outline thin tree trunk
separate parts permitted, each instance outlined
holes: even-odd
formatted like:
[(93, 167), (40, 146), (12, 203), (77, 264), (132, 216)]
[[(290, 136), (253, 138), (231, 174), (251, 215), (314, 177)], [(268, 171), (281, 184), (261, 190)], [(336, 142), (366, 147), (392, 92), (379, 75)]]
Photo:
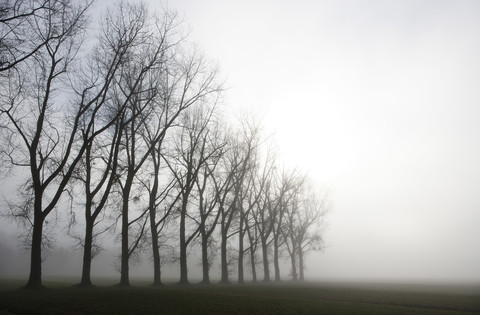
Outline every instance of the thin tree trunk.
[(244, 282), (244, 274), (243, 265), (244, 245), (243, 240), (244, 236), (243, 227), (243, 216), (244, 215), (240, 214), (239, 231), (239, 247), (238, 268), (238, 282), (241, 284), (245, 283)]
[(186, 235), (185, 236), (186, 230), (185, 232), (186, 226), (185, 228), (186, 220), (186, 203), (184, 198), (182, 205), (180, 221), (180, 279), (179, 283), (182, 284), (188, 284), (187, 256)]
[(273, 258), (274, 262), (275, 280), (277, 282), (281, 281), (280, 275), (279, 260), (278, 238), (278, 236), (276, 235), (274, 235), (274, 245), (273, 243), (274, 249)]
[(152, 159), (154, 163), (154, 180), (152, 188), (150, 192), (149, 201), (149, 208), (150, 226), (152, 241), (152, 251), (154, 267), (154, 273), (153, 286), (161, 286), (161, 268), (159, 248), (158, 239), (158, 234), (156, 222), (156, 209), (155, 204), (157, 195), (158, 185), (159, 162), (156, 158), (156, 153), (154, 150), (152, 153)]
[(156, 286), (160, 286), (161, 284), (161, 270), (160, 257), (158, 241), (158, 235), (156, 226), (155, 221), (155, 211), (151, 209), (150, 212), (150, 223), (152, 239), (152, 249), (154, 268), (154, 274), (153, 285)]
[(267, 243), (266, 239), (262, 238), (262, 250), (263, 258), (264, 276), (264, 281), (269, 283), (270, 279), (269, 265), (268, 258), (267, 247)]
[(211, 283), (210, 282), (209, 275), (209, 270), (208, 251), (208, 238), (207, 233), (206, 233), (204, 228), (203, 228), (201, 233), (202, 239), (202, 262), (203, 276), (202, 283), (207, 284)]
[(247, 233), (249, 241), (250, 247), (250, 259), (252, 274), (252, 280), (253, 282), (257, 282), (256, 268), (255, 263), (255, 252), (256, 246), (254, 241), (253, 240), (250, 229), (247, 229)]
[(229, 283), (228, 274), (227, 249), (227, 235), (225, 230), (224, 232), (224, 228), (222, 224), (221, 239), (221, 283)]
[(121, 244), (121, 273), (120, 286), (130, 286), (129, 279), (129, 239), (128, 235), (129, 227), (129, 199), (131, 184), (131, 180), (127, 179), (123, 192), (122, 223), (122, 229), (121, 233), (122, 237)]
[(255, 253), (252, 247), (251, 246), (250, 253), (250, 258), (252, 273), (252, 280), (253, 282), (257, 282), (256, 268), (255, 263)]

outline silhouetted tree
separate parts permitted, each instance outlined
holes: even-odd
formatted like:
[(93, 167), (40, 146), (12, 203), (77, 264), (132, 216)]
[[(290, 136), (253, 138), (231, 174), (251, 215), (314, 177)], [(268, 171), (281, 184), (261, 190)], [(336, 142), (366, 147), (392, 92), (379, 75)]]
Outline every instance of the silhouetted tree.
[[(249, 245), (248, 249), (249, 253), (250, 262), (250, 266), (252, 274), (252, 281), (257, 283), (257, 278), (256, 267), (257, 263), (256, 252), (258, 245), (259, 237), (258, 228), (254, 221), (252, 222), (253, 219), (252, 210), (246, 215), (246, 221), (248, 225), (246, 232), (248, 237)], [(254, 206), (254, 204), (251, 205)]]
[[(99, 41), (88, 58), (88, 63), (85, 67), (77, 85), (87, 84), (87, 87), (77, 93), (79, 98), (83, 98), (94, 93), (98, 90), (96, 98), (96, 104), (106, 104), (107, 109), (97, 112), (88, 122), (84, 120), (84, 125), (81, 129), (83, 145), (86, 147), (84, 156), (77, 177), (84, 184), (85, 230), (85, 235), (82, 243), (84, 251), (82, 273), (80, 285), (85, 286), (91, 286), (90, 274), (93, 255), (92, 250), (94, 239), (94, 228), (96, 221), (106, 204), (116, 178), (119, 153), (122, 137), (126, 123), (125, 114), (127, 103), (113, 103), (115, 84), (120, 76), (120, 72), (140, 40), (144, 40), (139, 23), (143, 22), (136, 14), (126, 15), (122, 13), (124, 4), (121, 4), (120, 9), (114, 12), (109, 12), (104, 18), (102, 24), (103, 28), (99, 37)], [(92, 128), (87, 128), (86, 123), (92, 123)]]
[(154, 168), (151, 172), (147, 172), (146, 178), (142, 179), (142, 183), (148, 192), (148, 208), (151, 236), (152, 254), (154, 266), (154, 274), (153, 285), (157, 286), (161, 285), (161, 270), (160, 243), (159, 239), (162, 231), (170, 219), (172, 211), (180, 198), (180, 193), (173, 193), (175, 181), (174, 179), (170, 181), (160, 190), (160, 167), (162, 156), (162, 140), (156, 144), (155, 150), (151, 150), (150, 168)]
[(230, 149), (225, 156), (225, 170), (229, 177), (231, 184), (224, 192), (224, 196), (221, 200), (219, 209), (221, 213), (220, 222), (221, 248), (221, 283), (228, 283), (228, 268), (227, 243), (229, 238), (237, 233), (243, 228), (232, 231), (230, 230), (233, 220), (236, 216), (240, 216), (241, 191), (247, 177), (247, 174), (252, 167), (252, 160), (259, 145), (260, 129), (260, 124), (255, 121), (250, 121), (245, 116), (240, 122), (240, 129), (232, 139)]
[(290, 256), (291, 272), (292, 280), (298, 280), (297, 265), (297, 252), (299, 247), (298, 242), (296, 235), (296, 229), (297, 221), (296, 214), (298, 213), (300, 205), (299, 204), (299, 197), (297, 193), (293, 197), (286, 213), (285, 212), (284, 226), (282, 230), (283, 235), (289, 256)]
[[(14, 32), (24, 32), (22, 36), (32, 37), (27, 40), (20, 39), (8, 53), (7, 60), (2, 60), (2, 68), (9, 73), (7, 78), (2, 77), (2, 84), (5, 88), (1, 96), (0, 115), (5, 124), (2, 130), (4, 139), (2, 152), (12, 165), (29, 168), (28, 191), (29, 197), (19, 216), (31, 220), (31, 265), (27, 288), (42, 288), (41, 270), (43, 229), (46, 218), (56, 207), (72, 175), (86, 148), (82, 146), (75, 151), (74, 144), (79, 137), (79, 129), (85, 116), (97, 106), (95, 97), (69, 101), (62, 97), (60, 90), (71, 90), (71, 86), (65, 82), (75, 69), (74, 64), (81, 46), (86, 23), (86, 12), (90, 6), (90, 2), (81, 1), (74, 4), (69, 1), (47, 1), (51, 8), (37, 11), (28, 17), (28, 30), (22, 27)], [(20, 17), (12, 23), (23, 23)], [(5, 19), (2, 23), (2, 35), (5, 27)], [(2, 42), (8, 38), (3, 35)], [(32, 50), (31, 43), (37, 47)], [(16, 12), (10, 8), (7, 12)], [(87, 124), (87, 128), (91, 128), (92, 124)]]
[(328, 198), (328, 193), (320, 194), (315, 192), (312, 187), (308, 187), (302, 203), (302, 211), (298, 212), (297, 217), (298, 218), (297, 223), (296, 234), (298, 250), (297, 249), (299, 268), (299, 280), (304, 281), (304, 275), (305, 263), (304, 261), (306, 253), (312, 250), (319, 250), (323, 247), (322, 230), (324, 222), (324, 218), (329, 209)]
[[(143, 221), (145, 211), (130, 221), (130, 201), (141, 201), (137, 194), (131, 199), (135, 178), (154, 148), (144, 142), (141, 134), (144, 130), (145, 122), (155, 110), (161, 88), (161, 79), (159, 75), (164, 68), (169, 45), (166, 41), (167, 34), (163, 32), (162, 25), (171, 25), (168, 15), (163, 18), (149, 16), (146, 4), (133, 4), (122, 2), (118, 4), (116, 15), (112, 16), (114, 25), (120, 28), (125, 24), (130, 27), (129, 32), (136, 34), (134, 49), (129, 52), (127, 60), (122, 64), (121, 75), (117, 79), (113, 97), (114, 102), (113, 111), (123, 110), (121, 125), (121, 143), (116, 182), (120, 190), (121, 198), (121, 246), (120, 285), (129, 287), (129, 259), (138, 245), (145, 231), (145, 224), (139, 224), (139, 234), (132, 243), (129, 238), (131, 226)], [(164, 134), (159, 131), (156, 135), (154, 143), (158, 142)], [(153, 128), (159, 125), (154, 122)]]
[(304, 176), (300, 175), (296, 169), (289, 171), (284, 169), (280, 175), (276, 177), (275, 190), (274, 194), (275, 202), (274, 200), (275, 206), (271, 208), (274, 213), (275, 223), (273, 229), (273, 257), (275, 276), (275, 281), (279, 281), (281, 280), (280, 276), (279, 251), (285, 241), (282, 234), (283, 225), (283, 221), (288, 208), (291, 204), (291, 200), (297, 195), (302, 188), (304, 179)]
[[(192, 195), (197, 182), (200, 170), (206, 165), (213, 156), (216, 156), (220, 148), (210, 145), (210, 130), (209, 126), (214, 112), (214, 107), (210, 109), (205, 107), (193, 107), (185, 112), (180, 122), (181, 126), (175, 140), (175, 144), (169, 157), (165, 159), (176, 181), (180, 194), (179, 217), (179, 230), (180, 242), (179, 246), (180, 254), (180, 284), (188, 284), (187, 255), (187, 246), (197, 237), (202, 225), (189, 210), (191, 203)], [(187, 236), (187, 219), (199, 222), (192, 225), (192, 230)]]
[[(328, 194), (326, 193), (321, 194), (315, 191), (312, 186), (303, 179), (299, 190), (297, 190), (291, 199), (291, 203), (286, 212), (284, 229), (282, 231), (290, 258), (292, 267), (292, 280), (304, 280), (304, 258), (306, 253), (311, 250), (320, 250), (322, 245), (321, 229), (324, 222), (324, 218), (328, 211), (329, 207)], [(299, 272), (297, 274), (297, 263)]]
[[(250, 251), (250, 262), (252, 273), (253, 281), (257, 281), (256, 272), (256, 268), (255, 253), (258, 242), (258, 228), (256, 224), (253, 212), (255, 207), (257, 207), (265, 191), (266, 180), (262, 180), (258, 181), (259, 163), (259, 150), (257, 150), (252, 155), (249, 169), (248, 169), (244, 183), (241, 189), (241, 196), (239, 204), (239, 210), (240, 214), (239, 223), (239, 235), (238, 239), (239, 243), (238, 248), (239, 253), (238, 260), (238, 280), (240, 284), (244, 282), (243, 260), (244, 254), (248, 251)], [(246, 233), (248, 237), (249, 246), (244, 249), (244, 237)]]
[(275, 211), (271, 209), (274, 205), (273, 202), (274, 202), (272, 193), (273, 187), (272, 173), (275, 165), (271, 159), (267, 158), (264, 162), (260, 170), (257, 175), (257, 181), (258, 185), (256, 188), (260, 197), (253, 210), (253, 218), (257, 227), (262, 250), (262, 258), (264, 274), (264, 281), (270, 281), (270, 269), (268, 255), (268, 249), (272, 240), (270, 236), (273, 230), (275, 222)]
[[(97, 252), (96, 237), (107, 229), (98, 225), (108, 207), (119, 209), (117, 217), (121, 230), (120, 285), (129, 287), (129, 260), (151, 244), (154, 267), (153, 285), (161, 285), (161, 248), (165, 226), (178, 223), (180, 283), (188, 284), (187, 253), (192, 244), (201, 244), (203, 283), (210, 283), (209, 269), (216, 249), (215, 244), (220, 243), (221, 283), (229, 283), (229, 263), (238, 261), (238, 282), (244, 283), (244, 259), (248, 252), (253, 280), (257, 280), (256, 264), (263, 263), (264, 281), (270, 281), (270, 267), (272, 255), (276, 281), (280, 280), (280, 255), (284, 248), (290, 255), (293, 279), (304, 279), (305, 254), (322, 246), (322, 221), (328, 209), (328, 196), (316, 194), (296, 170), (276, 173), (276, 157), (270, 151), (263, 157), (260, 121), (243, 116), (233, 134), (218, 122), (216, 106), (222, 87), (215, 67), (186, 40), (175, 13), (166, 11), (159, 15), (150, 14), (146, 4), (121, 1), (103, 17), (95, 42), (81, 46), (86, 37), (87, 13), (93, 0), (8, 0), (0, 2), (0, 131), (3, 140), (0, 144), (1, 169), (25, 168), (30, 171), (19, 192), (21, 203), (10, 202), (10, 216), (25, 225), (31, 251), (31, 266), (27, 288), (42, 288), (41, 267), (43, 246), (52, 245), (45, 229), (47, 218), (61, 203), (67, 192), (72, 203), (81, 199), (85, 221), (85, 236), (77, 238), (83, 249), (82, 286), (91, 286), (91, 261)], [(262, 258), (257, 261), (256, 254), (260, 245)], [(73, 209), (69, 222), (76, 222)], [(82, 196), (74, 194), (82, 186)], [(238, 258), (230, 255), (238, 249)]]
[[(118, 166), (122, 169), (118, 181), (122, 196), (122, 232), (121, 285), (129, 285), (128, 274), (128, 260), (133, 251), (138, 244), (137, 239), (130, 245), (129, 240), (129, 228), (132, 224), (136, 224), (147, 211), (143, 212), (136, 218), (129, 221), (129, 206), (132, 189), (137, 175), (155, 148), (157, 143), (165, 137), (167, 131), (179, 117), (182, 112), (194, 104), (199, 104), (205, 101), (211, 94), (220, 90), (220, 86), (216, 81), (216, 69), (211, 67), (199, 54), (185, 47), (181, 48), (179, 43), (182, 39), (178, 33), (175, 15), (165, 14), (162, 18), (149, 16), (147, 7), (143, 5), (132, 5), (126, 4), (122, 12), (128, 16), (134, 15), (138, 16), (140, 30), (143, 37), (125, 65), (118, 86), (117, 102), (127, 104), (126, 118), (128, 122), (123, 130), (122, 161)], [(141, 135), (150, 131), (150, 141), (146, 143)], [(144, 232), (142, 224), (140, 235)]]
[(208, 150), (216, 152), (210, 156), (203, 164), (196, 178), (196, 185), (198, 197), (199, 222), (199, 231), (201, 239), (202, 271), (202, 283), (206, 284), (210, 283), (209, 271), (211, 266), (212, 254), (215, 250), (212, 235), (216, 227), (221, 213), (218, 209), (219, 197), (224, 187), (220, 187), (216, 186), (216, 176), (218, 176), (218, 167), (222, 157), (227, 149), (227, 142), (225, 136), (220, 129), (222, 127), (218, 121), (213, 121), (210, 128), (210, 132), (207, 145), (211, 148)]
[(215, 177), (214, 184), (218, 202), (218, 209), (220, 217), (219, 221), (220, 229), (220, 233), (221, 269), (221, 283), (228, 283), (228, 251), (227, 244), (229, 236), (229, 229), (235, 214), (235, 204), (238, 197), (238, 194), (236, 190), (239, 186), (237, 185), (238, 175), (242, 167), (242, 161), (237, 140), (233, 135), (229, 135), (229, 146), (226, 154), (222, 156), (221, 165), (221, 169), (219, 173), (222, 176)]

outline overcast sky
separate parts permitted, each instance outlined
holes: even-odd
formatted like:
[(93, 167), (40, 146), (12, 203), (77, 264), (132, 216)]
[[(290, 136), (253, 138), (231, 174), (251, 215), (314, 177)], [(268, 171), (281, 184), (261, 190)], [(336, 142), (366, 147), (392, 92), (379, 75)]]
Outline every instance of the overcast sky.
[[(230, 88), (225, 96), (225, 106), (235, 112), (243, 108), (263, 113), (267, 132), (274, 132), (284, 162), (305, 169), (316, 182), (330, 187), (333, 208), (328, 218), (329, 226), (324, 235), (327, 246), (323, 252), (307, 257), (307, 277), (321, 279), (366, 280), (431, 280), (480, 281), (480, 0), (391, 1), (251, 0), (233, 1), (211, 0), (171, 0), (167, 6), (178, 11), (191, 30), (191, 38), (209, 57), (218, 62)], [(160, 0), (148, 0), (153, 7), (159, 7)], [(106, 0), (100, 0), (99, 7), (105, 6)]]
[(334, 204), (325, 236), (327, 247), (324, 252), (311, 256), (307, 262), (309, 275), (325, 279), (480, 280), (480, 1), (306, 1), (253, 0), (233, 1), (209, 0), (174, 0), (168, 5), (177, 10), (191, 27), (191, 36), (208, 55), (219, 63), (230, 87), (226, 99), (227, 107), (254, 109), (264, 113), (268, 131), (275, 131), (284, 161), (303, 167), (316, 181), (331, 187)]

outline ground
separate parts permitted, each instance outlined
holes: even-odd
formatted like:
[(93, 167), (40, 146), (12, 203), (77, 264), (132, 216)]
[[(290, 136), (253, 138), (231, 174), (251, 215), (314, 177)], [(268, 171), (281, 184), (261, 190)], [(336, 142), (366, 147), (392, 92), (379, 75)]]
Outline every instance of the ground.
[(407, 313), (430, 314), (447, 314), (480, 313), (480, 286), (474, 285), (467, 286), (413, 285), (314, 283), (298, 283), (284, 282), (280, 284), (212, 285), (191, 285), (186, 287), (171, 284), (156, 288), (149, 286), (147, 282), (132, 281), (132, 288), (122, 288), (113, 286), (104, 281), (96, 281), (99, 285), (91, 289), (74, 287), (74, 282), (64, 281), (45, 281), (47, 289), (34, 291), (19, 289), (22, 283), (18, 280), (0, 280), (0, 314), (169, 314), (347, 314), (403, 314)]

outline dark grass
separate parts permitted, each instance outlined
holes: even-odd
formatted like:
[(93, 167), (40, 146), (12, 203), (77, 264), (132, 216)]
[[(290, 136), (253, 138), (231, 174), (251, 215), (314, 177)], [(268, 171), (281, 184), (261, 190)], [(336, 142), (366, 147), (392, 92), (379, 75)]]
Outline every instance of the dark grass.
[(248, 285), (192, 285), (185, 287), (174, 285), (169, 285), (156, 288), (143, 284), (127, 288), (112, 286), (97, 286), (93, 288), (74, 287), (72, 282), (45, 282), (47, 289), (32, 291), (19, 288), (21, 283), (17, 281), (0, 281), (0, 314), (416, 314), (463, 314), (480, 313), (480, 292), (476, 290), (431, 290), (414, 287), (373, 287), (359, 285), (305, 284), (284, 283), (280, 285), (268, 284)]

